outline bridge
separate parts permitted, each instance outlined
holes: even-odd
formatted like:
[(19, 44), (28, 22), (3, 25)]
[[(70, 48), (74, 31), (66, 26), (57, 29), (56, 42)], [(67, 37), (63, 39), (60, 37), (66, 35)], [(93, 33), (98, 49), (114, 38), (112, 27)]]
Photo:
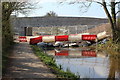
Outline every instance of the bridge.
[[(55, 31), (51, 34), (56, 34), (58, 30), (55, 28), (65, 29), (69, 30), (69, 32), (68, 30), (69, 34), (75, 34), (77, 32), (81, 32), (87, 29), (93, 28), (97, 26), (98, 25), (108, 23), (108, 20), (106, 19), (101, 18), (97, 18), (81, 17), (16, 17), (12, 16), (11, 19), (12, 22), (11, 22), (14, 28), (14, 32), (17, 33), (19, 33), (20, 36), (28, 36), (35, 35), (35, 33), (43, 32), (49, 34), (52, 32), (50, 31)], [(52, 26), (52, 30), (51, 28)], [(60, 31), (59, 33), (61, 33)]]

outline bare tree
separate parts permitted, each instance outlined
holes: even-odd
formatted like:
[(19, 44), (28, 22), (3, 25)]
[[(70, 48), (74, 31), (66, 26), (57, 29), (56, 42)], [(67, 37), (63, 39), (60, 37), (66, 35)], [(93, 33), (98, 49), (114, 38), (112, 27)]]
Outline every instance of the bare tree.
[[(114, 0), (110, 0), (109, 2), (105, 0), (100, 0), (102, 1), (98, 0), (100, 1), (94, 0), (83, 0), (86, 2), (82, 2), (79, 0), (75, 0), (71, 2), (68, 3), (71, 4), (76, 4), (76, 3), (81, 5), (82, 3), (82, 7), (79, 8), (83, 8), (84, 7), (89, 8), (93, 2), (96, 3), (100, 4), (103, 8), (106, 14), (106, 16), (107, 16), (112, 29), (113, 38), (113, 42), (117, 43), (120, 42), (120, 35), (119, 37), (120, 33), (120, 26), (117, 25), (117, 15), (120, 11), (119, 8), (117, 12), (116, 9), (117, 11), (117, 5), (120, 4), (120, 1)], [(64, 3), (64, 1), (59, 2), (62, 3)], [(89, 5), (86, 5), (86, 3), (89, 3)], [(111, 10), (109, 10), (110, 7)], [(68, 0), (64, 0), (66, 1)]]
[(15, 11), (17, 11), (21, 13), (27, 13), (29, 10), (34, 8), (34, 5), (28, 2), (2, 2), (2, 41), (3, 45), (2, 43), (3, 49), (4, 49), (8, 48), (11, 44), (13, 41), (13, 36), (10, 23), (10, 18), (11, 14)]
[(46, 13), (45, 17), (46, 17), (55, 16), (53, 17), (58, 16), (55, 12), (51, 11), (47, 13)]

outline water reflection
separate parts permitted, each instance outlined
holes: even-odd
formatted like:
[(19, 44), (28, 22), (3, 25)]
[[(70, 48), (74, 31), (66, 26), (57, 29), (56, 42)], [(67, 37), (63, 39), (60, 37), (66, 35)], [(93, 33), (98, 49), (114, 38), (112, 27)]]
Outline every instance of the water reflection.
[(106, 54), (106, 52), (94, 50), (87, 49), (75, 48), (61, 48), (63, 49), (58, 49), (50, 50), (46, 51), (48, 55), (50, 55), (54, 56), (55, 59), (58, 66), (61, 65), (63, 70), (65, 71), (69, 69), (69, 70), (77, 75), (80, 75), (81, 78), (110, 78), (114, 79), (115, 78), (119, 78), (120, 80), (120, 55), (116, 55), (116, 56)]
[(64, 57), (68, 58), (66, 57), (77, 58), (82, 58), (85, 57), (83, 58), (92, 57), (101, 57), (106, 58), (108, 55), (104, 53), (93, 50), (88, 50), (90, 49), (86, 50), (88, 49), (84, 50), (86, 49), (72, 48), (60, 48), (62, 49), (57, 48), (59, 49), (48, 50), (45, 52), (49, 55), (51, 55), (57, 57), (58, 55), (58, 58)]

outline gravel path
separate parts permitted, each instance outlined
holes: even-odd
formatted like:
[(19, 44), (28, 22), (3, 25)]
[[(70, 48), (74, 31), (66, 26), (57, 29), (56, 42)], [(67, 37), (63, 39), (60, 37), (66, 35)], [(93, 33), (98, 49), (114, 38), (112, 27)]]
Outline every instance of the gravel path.
[(12, 56), (10, 56), (10, 60), (11, 60), (8, 67), (7, 72), (5, 75), (5, 77), (12, 78), (54, 78), (56, 77), (45, 64), (41, 62), (38, 58), (33, 52), (29, 44), (27, 43), (19, 43), (15, 44), (15, 45)]

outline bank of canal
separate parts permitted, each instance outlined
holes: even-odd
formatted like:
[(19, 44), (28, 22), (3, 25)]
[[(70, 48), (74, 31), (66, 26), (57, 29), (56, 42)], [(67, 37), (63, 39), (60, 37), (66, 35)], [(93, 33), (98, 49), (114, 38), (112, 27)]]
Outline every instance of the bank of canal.
[(80, 76), (78, 76), (72, 73), (71, 72), (70, 70), (64, 71), (61, 69), (61, 66), (57, 66), (53, 57), (48, 55), (45, 53), (44, 53), (42, 49), (41, 49), (37, 46), (32, 46), (34, 52), (41, 60), (42, 61), (50, 68), (53, 73), (57, 75), (57, 78), (61, 80), (64, 79), (71, 80), (75, 80), (79, 79)]
[[(86, 48), (57, 48), (53, 49), (46, 49), (44, 52), (48, 55), (52, 57), (54, 61), (57, 65), (61, 69), (64, 71), (69, 71), (69, 72), (74, 74), (78, 76), (79, 74), (80, 78), (107, 78), (105, 79), (109, 78), (113, 78), (120, 79), (120, 57), (119, 53), (117, 56), (117, 54), (115, 55), (111, 55), (104, 51), (93, 50)], [(42, 56), (41, 57), (42, 59)]]

